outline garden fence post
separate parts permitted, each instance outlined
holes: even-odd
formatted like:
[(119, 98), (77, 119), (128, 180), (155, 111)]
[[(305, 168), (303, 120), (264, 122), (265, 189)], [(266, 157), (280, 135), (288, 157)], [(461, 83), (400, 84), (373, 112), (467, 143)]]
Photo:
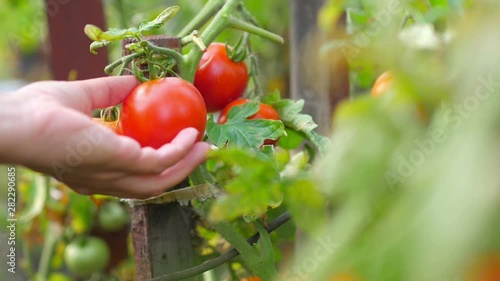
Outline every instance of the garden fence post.
[[(336, 33), (338, 35), (327, 34), (318, 29), (317, 22), (318, 12), (326, 0), (290, 0), (291, 14), (290, 45), (291, 55), (291, 98), (296, 99), (305, 99), (304, 112), (311, 115), (318, 124), (320, 133), (329, 134), (331, 126), (331, 116), (338, 102), (349, 95), (349, 84), (347, 60), (341, 50), (331, 50), (326, 52), (321, 48), (327, 42), (342, 34), (342, 32)], [(343, 23), (342, 19), (337, 23), (332, 23), (332, 25)], [(338, 26), (338, 29), (343, 29), (343, 26)]]
[[(131, 231), (134, 247), (134, 256), (136, 268), (136, 281), (149, 281), (150, 279), (192, 267), (195, 262), (195, 255), (192, 241), (193, 227), (194, 219), (192, 217), (194, 213), (189, 206), (182, 206), (176, 202), (175, 203), (139, 205), (130, 207), (131, 221)], [(164, 36), (154, 36), (147, 39), (158, 46), (180, 50), (181, 46), (180, 38)], [(124, 46), (131, 41), (123, 41), (122, 48), (125, 56), (127, 53)], [(180, 187), (185, 187), (189, 185), (189, 181), (185, 181), (177, 186)], [(193, 281), (200, 281), (200, 276), (184, 280)]]
[(92, 23), (101, 28), (105, 29), (105, 21), (103, 8), (101, 0), (73, 1), (60, 1), (46, 0), (46, 11), (49, 30), (49, 38), (51, 47), (50, 66), (52, 71), (53, 79), (58, 80), (76, 79), (80, 80), (105, 76), (104, 68), (108, 63), (108, 53), (106, 49), (101, 49), (96, 56), (90, 53), (89, 48), (91, 41), (84, 32), (84, 26), (88, 23)]

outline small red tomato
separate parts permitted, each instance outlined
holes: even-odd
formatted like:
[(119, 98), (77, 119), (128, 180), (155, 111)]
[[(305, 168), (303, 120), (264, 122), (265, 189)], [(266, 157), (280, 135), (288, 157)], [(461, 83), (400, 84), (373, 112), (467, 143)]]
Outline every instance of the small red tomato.
[(181, 130), (190, 127), (197, 129), (199, 133), (198, 140), (201, 140), (206, 126), (206, 108), (202, 97), (198, 90), (190, 83), (179, 78), (173, 77), (168, 77), (143, 83), (135, 87), (123, 102), (122, 110), (120, 116), (120, 122), (121, 134), (128, 136), (136, 140), (144, 147), (149, 147), (158, 148), (167, 143), (171, 142)]
[(225, 44), (219, 43), (211, 43), (202, 57), (196, 72), (194, 82), (194, 86), (199, 90), (205, 101), (208, 112), (213, 112), (223, 109), (227, 104), (236, 99), (240, 98), (243, 94), (246, 88), (248, 80), (248, 72), (245, 62), (235, 62), (231, 60), (227, 53)]
[[(247, 118), (249, 120), (261, 119), (276, 120), (280, 120), (280, 117), (277, 111), (272, 107), (266, 104), (260, 103), (258, 112), (255, 114)], [(218, 124), (223, 124), (227, 122), (227, 116), (230, 110), (235, 106), (240, 106), (251, 101), (247, 99), (238, 99), (228, 104), (221, 112), (218, 119)], [(274, 145), (276, 141), (268, 139), (264, 141), (264, 145)]]

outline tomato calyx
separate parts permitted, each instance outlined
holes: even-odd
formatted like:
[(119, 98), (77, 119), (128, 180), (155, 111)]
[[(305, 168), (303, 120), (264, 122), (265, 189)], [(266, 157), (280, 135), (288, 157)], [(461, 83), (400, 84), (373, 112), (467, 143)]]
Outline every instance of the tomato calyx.
[(235, 46), (231, 48), (228, 44), (224, 45), (226, 46), (226, 51), (229, 57), (233, 62), (238, 63), (242, 62), (246, 59), (248, 54), (247, 45), (248, 38), (247, 34), (240, 36)]
[(101, 110), (100, 115), (100, 117), (103, 121), (108, 122), (113, 122), (119, 120), (119, 110), (116, 106), (112, 106)]

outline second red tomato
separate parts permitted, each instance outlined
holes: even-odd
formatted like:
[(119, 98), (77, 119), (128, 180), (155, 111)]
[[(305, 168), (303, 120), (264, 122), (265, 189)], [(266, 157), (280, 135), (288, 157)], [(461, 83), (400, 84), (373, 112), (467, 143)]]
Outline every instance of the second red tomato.
[[(261, 119), (274, 120), (280, 120), (280, 117), (277, 111), (272, 107), (266, 104), (260, 103), (258, 112), (255, 114), (246, 118), (249, 120)], [(228, 114), (231, 109), (236, 106), (240, 106), (251, 101), (247, 99), (238, 99), (228, 104), (221, 112), (218, 119), (218, 124), (222, 124), (226, 123), (228, 118)], [(274, 145), (276, 142), (276, 140), (266, 139), (264, 142), (265, 145)]]
[(194, 82), (195, 87), (200, 91), (205, 101), (208, 112), (214, 112), (222, 109), (230, 102), (241, 97), (245, 91), (248, 81), (248, 72), (245, 62), (235, 62), (231, 60), (227, 53), (225, 44), (219, 43), (212, 43), (202, 57), (197, 69)]

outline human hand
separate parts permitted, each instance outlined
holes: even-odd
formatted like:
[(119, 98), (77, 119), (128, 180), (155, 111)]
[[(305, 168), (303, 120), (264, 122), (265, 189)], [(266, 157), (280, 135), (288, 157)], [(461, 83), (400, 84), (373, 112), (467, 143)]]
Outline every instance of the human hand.
[(174, 140), (158, 149), (147, 147), (141, 148), (138, 142), (128, 137), (118, 135), (107, 128), (92, 121), (90, 114), (93, 109), (107, 107), (121, 103), (138, 81), (132, 76), (121, 76), (69, 82), (50, 81), (33, 83), (11, 94), (0, 96), (0, 159), (0, 163), (21, 164), (34, 170), (54, 176), (79, 193), (86, 194), (98, 193), (122, 197), (145, 198), (158, 195), (180, 182), (192, 172), (204, 160), (210, 144), (202, 142), (196, 142), (197, 130), (189, 128), (179, 133)]

